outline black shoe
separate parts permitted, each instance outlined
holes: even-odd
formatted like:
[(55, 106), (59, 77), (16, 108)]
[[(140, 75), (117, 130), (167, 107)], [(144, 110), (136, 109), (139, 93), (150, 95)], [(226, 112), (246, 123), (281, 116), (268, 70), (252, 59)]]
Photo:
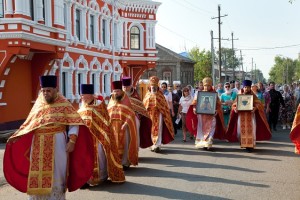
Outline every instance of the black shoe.
[(251, 148), (247, 147), (246, 150), (249, 154), (250, 153), (253, 151), (253, 148)]
[(84, 185), (79, 188), (81, 189), (87, 189), (91, 186), (87, 183), (84, 184)]
[(155, 153), (157, 153), (161, 151), (160, 147), (156, 147), (154, 150)]
[(184, 140), (183, 138), (183, 142), (186, 142), (185, 138)]
[(123, 170), (125, 171), (129, 169), (131, 167), (129, 166), (123, 165)]

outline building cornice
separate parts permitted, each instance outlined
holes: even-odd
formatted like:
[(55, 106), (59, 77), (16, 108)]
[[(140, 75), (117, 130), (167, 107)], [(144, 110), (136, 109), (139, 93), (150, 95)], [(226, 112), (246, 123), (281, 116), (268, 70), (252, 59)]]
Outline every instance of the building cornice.
[[(91, 51), (83, 49), (81, 49), (70, 47), (66, 47), (66, 52), (70, 52), (74, 53), (87, 55), (96, 57), (100, 57), (109, 59), (113, 59), (113, 57), (112, 55), (96, 52)], [(159, 59), (156, 57), (148, 57), (140, 56), (142, 57), (125, 56), (114, 56), (114, 58), (116, 61), (119, 60), (129, 60), (146, 61), (156, 61)], [(151, 53), (149, 52), (144, 52), (147, 53)]]
[(60, 40), (58, 40), (51, 38), (41, 36), (21, 31), (22, 32), (4, 32), (0, 33), (0, 39), (22, 39), (29, 40), (35, 42), (52, 45), (58, 46), (62, 46), (65, 47), (69, 45), (69, 42)]
[(56, 33), (65, 34), (67, 33), (67, 31), (63, 29), (61, 29), (54, 27), (50, 27), (39, 23), (34, 21), (21, 18), (0, 18), (0, 24), (19, 24), (31, 26), (34, 28), (36, 28), (42, 30)]
[(154, 14), (156, 13), (158, 8), (161, 4), (160, 2), (156, 2), (151, 0), (102, 0), (105, 2), (111, 5), (115, 5), (118, 9), (121, 9), (125, 11), (132, 12), (148, 13), (152, 13)]

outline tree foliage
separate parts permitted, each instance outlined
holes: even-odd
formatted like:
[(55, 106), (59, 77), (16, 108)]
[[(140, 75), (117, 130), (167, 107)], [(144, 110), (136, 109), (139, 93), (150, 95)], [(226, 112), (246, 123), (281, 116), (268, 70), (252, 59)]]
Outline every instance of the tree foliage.
[[(230, 48), (222, 48), (221, 51), (221, 58), (222, 66), (223, 66), (225, 70), (230, 69), (232, 70), (238, 68), (240, 64), (240, 62), (236, 55), (235, 54), (234, 50), (233, 50)], [(218, 54), (219, 54), (218, 50), (217, 53)]]
[(189, 58), (196, 62), (196, 63), (194, 66), (194, 79), (195, 83), (198, 82), (204, 78), (208, 76), (211, 77), (212, 75), (212, 70), (211, 53), (210, 51), (202, 50), (199, 49), (199, 47), (193, 47), (189, 52)]
[(294, 60), (290, 58), (284, 58), (280, 56), (276, 56), (274, 60), (275, 60), (275, 64), (274, 65), (269, 72), (270, 80), (275, 82), (276, 83), (280, 83), (282, 84), (287, 83), (289, 84), (297, 80), (299, 80), (300, 76), (300, 65), (298, 60)]
[(253, 69), (252, 71), (251, 69), (249, 73), (248, 71), (248, 77), (250, 77), (250, 79), (254, 82), (252, 83), (256, 83), (261, 82), (266, 83), (266, 79), (265, 79), (261, 70), (259, 69)]

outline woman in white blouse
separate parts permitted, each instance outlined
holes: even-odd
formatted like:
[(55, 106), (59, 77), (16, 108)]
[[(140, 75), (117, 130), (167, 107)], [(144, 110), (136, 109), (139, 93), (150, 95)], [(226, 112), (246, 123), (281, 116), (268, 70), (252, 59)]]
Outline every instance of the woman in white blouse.
[[(190, 91), (188, 87), (186, 87), (183, 89), (182, 96), (180, 99), (179, 103), (178, 116), (181, 115), (182, 124), (183, 136), (183, 142), (186, 142), (186, 134), (187, 130), (186, 125), (186, 113), (187, 113), (190, 106), (193, 100), (192, 96), (190, 95)], [(193, 136), (190, 136), (191, 139), (193, 139)]]

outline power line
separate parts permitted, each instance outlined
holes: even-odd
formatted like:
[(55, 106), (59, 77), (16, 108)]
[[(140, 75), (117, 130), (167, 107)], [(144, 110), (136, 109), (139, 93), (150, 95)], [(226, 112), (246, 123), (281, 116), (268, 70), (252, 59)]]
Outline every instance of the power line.
[(193, 8), (197, 8), (199, 10), (208, 14), (214, 14), (214, 12), (202, 9), (194, 4), (191, 4), (193, 3), (186, 1), (188, 0), (184, 0), (187, 4), (191, 5)]
[(181, 35), (174, 31), (160, 24), (156, 24), (159, 26), (163, 28), (176, 35), (180, 37), (193, 43), (197, 44), (198, 43), (194, 41), (187, 38), (182, 35)]
[(273, 47), (258, 47), (246, 49), (242, 49), (242, 48), (238, 50), (262, 50), (277, 49), (288, 48), (292, 47), (296, 47), (300, 46), (300, 44), (296, 44), (292, 45), (281, 46)]

